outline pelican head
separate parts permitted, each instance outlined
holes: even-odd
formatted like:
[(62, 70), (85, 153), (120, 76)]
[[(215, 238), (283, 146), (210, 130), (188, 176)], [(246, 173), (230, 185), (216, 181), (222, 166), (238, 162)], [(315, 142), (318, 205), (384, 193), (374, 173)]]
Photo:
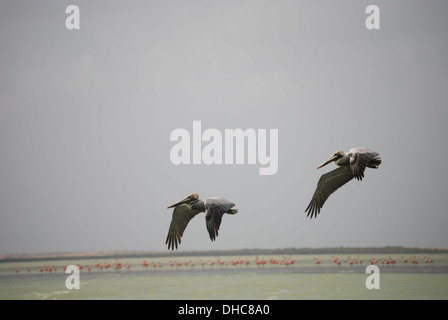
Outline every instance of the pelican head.
[(319, 166), (316, 168), (318, 169), (326, 165), (331, 162), (335, 161), (335, 162), (337, 165), (339, 161), (338, 160), (345, 156), (345, 155), (344, 151), (336, 151), (334, 154), (323, 163)]
[(184, 204), (188, 204), (195, 201), (199, 199), (198, 194), (191, 194), (187, 196), (187, 197), (180, 201), (172, 205), (167, 207), (167, 208), (171, 208), (179, 206)]

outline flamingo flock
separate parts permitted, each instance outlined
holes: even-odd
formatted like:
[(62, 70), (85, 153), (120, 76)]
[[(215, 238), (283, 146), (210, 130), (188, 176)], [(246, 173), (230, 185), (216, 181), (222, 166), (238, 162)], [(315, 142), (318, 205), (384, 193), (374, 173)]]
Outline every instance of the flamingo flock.
[[(296, 263), (297, 268), (304, 265), (314, 264), (316, 267), (322, 265), (329, 266), (334, 265), (339, 266), (344, 265), (353, 266), (363, 266), (372, 265), (391, 266), (396, 265), (407, 266), (423, 264), (426, 265), (434, 265), (435, 259), (429, 256), (411, 256), (407, 257), (401, 256), (400, 260), (389, 256), (381, 258), (365, 258), (349, 256), (341, 259), (335, 255), (331, 258), (325, 257), (300, 257), (297, 262), (291, 256), (277, 257), (270, 256), (269, 258), (256, 256), (254, 257), (241, 257), (241, 256), (230, 258), (219, 257), (213, 258), (181, 258), (177, 260), (169, 260), (165, 259), (150, 261), (144, 259), (134, 267), (137, 270), (160, 270), (167, 265), (169, 270), (182, 270), (199, 268), (203, 269), (212, 269), (216, 266), (223, 268), (247, 267), (254, 266), (258, 268), (284, 266), (290, 266)], [(131, 271), (131, 262), (121, 262), (117, 259), (113, 262), (100, 262), (96, 260), (91, 264), (76, 264), (78, 268), (81, 272), (85, 272), (111, 270), (117, 271), (124, 270)], [(35, 269), (28, 266), (24, 268), (26, 273), (32, 273), (34, 269), (38, 273), (56, 273), (60, 270), (65, 273), (67, 266), (55, 266), (45, 265), (40, 266)], [(14, 268), (15, 273), (21, 272), (20, 268)]]
[[(370, 258), (368, 264), (373, 265), (394, 265), (398, 263), (397, 260), (389, 256), (390, 257), (377, 259), (378, 258)], [(351, 258), (350, 256), (345, 260), (341, 261), (338, 257), (333, 257), (332, 261), (334, 264), (341, 265), (343, 262), (351, 266), (356, 265), (363, 265), (364, 260), (359, 258)], [(419, 263), (417, 256), (413, 256), (409, 257), (409, 259), (402, 256), (401, 261), (402, 265), (406, 265), (410, 262), (415, 265), (418, 265)], [(423, 262), (428, 265), (434, 263), (434, 259), (428, 256), (423, 256)], [(317, 263), (317, 259), (315, 263)]]

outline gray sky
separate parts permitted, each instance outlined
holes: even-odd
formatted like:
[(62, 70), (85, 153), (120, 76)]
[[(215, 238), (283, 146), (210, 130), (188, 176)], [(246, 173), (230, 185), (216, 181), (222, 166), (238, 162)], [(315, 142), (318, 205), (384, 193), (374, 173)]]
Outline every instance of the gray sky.
[[(115, 250), (166, 250), (165, 240), (172, 213), (166, 207), (193, 192), (202, 197), (220, 196), (236, 203), (240, 213), (224, 217), (217, 241), (210, 242), (202, 214), (190, 222), (179, 250), (345, 246), (413, 246), (448, 247), (447, 170), (448, 105), (448, 26), (446, 1), (265, 1), (261, 0), (189, 1), (1, 1), (0, 13), (0, 253)], [(279, 171), (273, 176), (258, 175), (259, 165), (173, 165), (170, 159), (170, 133), (179, 127), (191, 131), (194, 120), (202, 121), (202, 129), (279, 129)], [(365, 146), (379, 152), (384, 161), (378, 170), (367, 169), (364, 181), (352, 181), (330, 197), (317, 219), (309, 220), (304, 213), (321, 174), (336, 168), (333, 164), (316, 171), (316, 167), (336, 151)], [(80, 6), (80, 30), (65, 29), (66, 7), (71, 4)], [(370, 3), (380, 7), (380, 30), (366, 30), (366, 8)]]

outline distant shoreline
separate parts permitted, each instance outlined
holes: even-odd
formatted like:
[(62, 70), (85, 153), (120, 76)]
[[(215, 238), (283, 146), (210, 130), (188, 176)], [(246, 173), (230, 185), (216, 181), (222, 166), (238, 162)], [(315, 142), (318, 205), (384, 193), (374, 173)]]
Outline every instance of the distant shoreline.
[(314, 248), (296, 248), (262, 249), (241, 249), (219, 250), (197, 251), (103, 251), (81, 252), (66, 252), (44, 253), (22, 253), (0, 254), (0, 263), (9, 262), (51, 260), (75, 259), (94, 258), (103, 258), (160, 257), (202, 256), (217, 256), (240, 255), (272, 255), (279, 254), (284, 255), (317, 254), (408, 254), (441, 254), (448, 253), (448, 248), (416, 247), (384, 246), (382, 247), (336, 247)]

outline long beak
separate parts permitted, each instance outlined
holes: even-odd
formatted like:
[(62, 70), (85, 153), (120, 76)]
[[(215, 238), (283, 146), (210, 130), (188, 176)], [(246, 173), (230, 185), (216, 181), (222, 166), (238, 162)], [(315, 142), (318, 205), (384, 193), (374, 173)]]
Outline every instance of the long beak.
[(189, 197), (186, 198), (172, 205), (167, 207), (167, 208), (171, 208), (176, 207), (189, 202), (192, 199)]
[(334, 155), (328, 159), (323, 163), (319, 166), (316, 168), (318, 169), (326, 165), (331, 162), (335, 161), (337, 157), (337, 156)]

